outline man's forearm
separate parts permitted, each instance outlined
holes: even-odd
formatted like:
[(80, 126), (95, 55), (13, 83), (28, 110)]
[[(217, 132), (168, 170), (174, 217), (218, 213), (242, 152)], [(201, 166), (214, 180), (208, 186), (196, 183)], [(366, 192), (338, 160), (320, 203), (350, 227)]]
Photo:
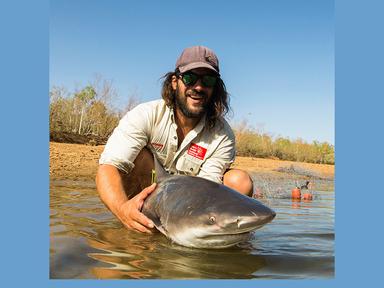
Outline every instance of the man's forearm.
[(127, 228), (143, 232), (151, 233), (147, 228), (153, 228), (154, 226), (153, 222), (143, 214), (140, 211), (146, 197), (153, 192), (156, 187), (155, 184), (145, 188), (137, 194), (132, 194), (130, 198), (126, 192), (130, 189), (125, 185), (129, 182), (117, 168), (113, 166), (104, 164), (106, 165), (100, 165), (97, 173), (96, 180), (97, 189), (101, 199), (108, 208)]
[(118, 169), (111, 165), (104, 164), (99, 166), (96, 178), (96, 184), (99, 195), (101, 199), (108, 208), (116, 215), (117, 215), (119, 207), (127, 201), (129, 200), (125, 192), (123, 183), (123, 179)]

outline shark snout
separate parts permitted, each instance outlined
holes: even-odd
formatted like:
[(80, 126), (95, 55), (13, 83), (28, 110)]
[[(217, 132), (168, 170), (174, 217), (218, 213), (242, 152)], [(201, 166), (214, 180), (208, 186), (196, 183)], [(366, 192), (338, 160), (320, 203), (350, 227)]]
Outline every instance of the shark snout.
[(246, 216), (241, 216), (237, 217), (236, 222), (237, 228), (242, 230), (245, 229), (251, 229), (254, 227), (259, 227), (268, 223), (273, 220), (276, 215), (276, 213), (272, 210), (271, 210), (266, 213), (259, 213), (257, 214), (253, 212), (252, 215)]

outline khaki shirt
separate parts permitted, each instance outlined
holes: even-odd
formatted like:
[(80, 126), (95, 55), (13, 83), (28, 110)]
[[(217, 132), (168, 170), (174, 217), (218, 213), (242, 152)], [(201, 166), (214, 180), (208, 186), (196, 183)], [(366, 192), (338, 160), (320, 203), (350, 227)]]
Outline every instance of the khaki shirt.
[(182, 174), (202, 177), (216, 182), (221, 183), (223, 174), (233, 162), (235, 157), (235, 137), (233, 132), (228, 123), (223, 119), (214, 127), (209, 129), (205, 125), (205, 117), (203, 117), (193, 130), (188, 133), (178, 148), (177, 126), (175, 122), (173, 109), (171, 109), (165, 104), (164, 100), (156, 100), (139, 105), (130, 111), (122, 118), (110, 137), (100, 158), (99, 164), (109, 164), (114, 166), (119, 169), (128, 173), (132, 170), (134, 166), (133, 162), (136, 158), (139, 152), (146, 146), (156, 156), (159, 161), (168, 172), (174, 174)]

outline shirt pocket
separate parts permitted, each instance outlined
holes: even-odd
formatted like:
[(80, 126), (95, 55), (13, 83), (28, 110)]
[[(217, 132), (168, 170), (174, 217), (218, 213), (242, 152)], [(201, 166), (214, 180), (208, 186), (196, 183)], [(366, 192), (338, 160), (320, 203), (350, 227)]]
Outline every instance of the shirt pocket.
[(178, 173), (186, 175), (195, 176), (197, 175), (200, 170), (203, 160), (197, 159), (188, 155), (184, 155), (177, 161), (176, 166), (176, 168), (178, 172)]

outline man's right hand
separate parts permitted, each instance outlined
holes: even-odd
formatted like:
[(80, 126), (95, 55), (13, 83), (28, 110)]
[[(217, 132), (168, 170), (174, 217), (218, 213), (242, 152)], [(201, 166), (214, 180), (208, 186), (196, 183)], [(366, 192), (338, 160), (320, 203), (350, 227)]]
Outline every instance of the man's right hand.
[(147, 196), (155, 190), (156, 185), (155, 183), (143, 190), (130, 199), (127, 197), (123, 183), (122, 173), (114, 166), (105, 164), (106, 165), (100, 165), (97, 174), (96, 180), (97, 188), (100, 197), (103, 202), (120, 221), (129, 229), (150, 233), (149, 228), (153, 228), (154, 226), (153, 222), (142, 213), (140, 211)]
[(153, 222), (147, 217), (142, 213), (140, 212), (145, 200), (148, 195), (154, 191), (156, 187), (156, 183), (153, 183), (152, 185), (144, 189), (134, 197), (129, 200), (125, 202), (117, 208), (116, 215), (123, 224), (129, 229), (136, 230), (141, 232), (152, 233), (148, 228), (153, 228), (154, 226)]

